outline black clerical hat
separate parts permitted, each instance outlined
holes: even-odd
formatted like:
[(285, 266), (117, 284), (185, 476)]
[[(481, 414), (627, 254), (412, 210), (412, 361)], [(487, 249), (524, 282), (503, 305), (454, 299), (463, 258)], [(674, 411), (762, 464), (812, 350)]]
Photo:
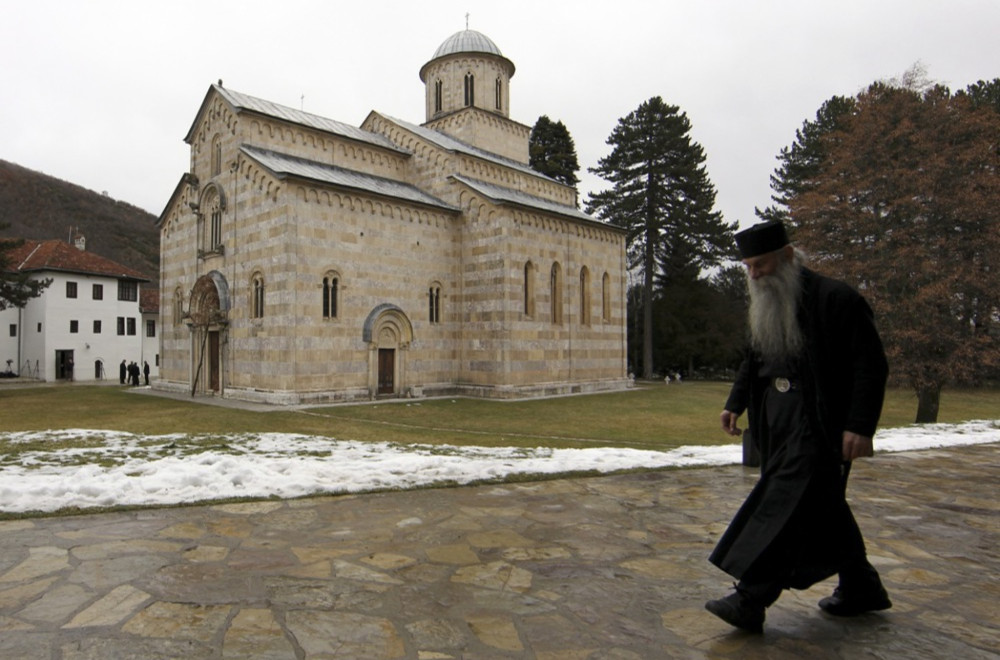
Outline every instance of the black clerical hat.
[(789, 244), (789, 240), (784, 225), (779, 221), (772, 221), (757, 224), (734, 235), (742, 258), (746, 259), (776, 251)]

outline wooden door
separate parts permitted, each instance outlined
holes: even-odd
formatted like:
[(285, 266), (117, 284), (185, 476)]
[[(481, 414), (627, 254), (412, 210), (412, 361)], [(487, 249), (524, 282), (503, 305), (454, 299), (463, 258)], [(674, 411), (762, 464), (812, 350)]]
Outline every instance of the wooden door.
[(219, 331), (210, 331), (208, 338), (209, 340), (208, 353), (209, 386), (211, 391), (219, 392), (220, 388), (220, 372)]
[(378, 349), (378, 383), (377, 394), (393, 394), (395, 390), (394, 385), (395, 349)]

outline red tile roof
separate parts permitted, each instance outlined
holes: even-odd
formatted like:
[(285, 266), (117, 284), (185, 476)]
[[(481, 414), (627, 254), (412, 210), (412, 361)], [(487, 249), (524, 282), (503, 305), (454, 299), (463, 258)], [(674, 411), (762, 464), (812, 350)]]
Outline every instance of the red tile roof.
[(23, 244), (8, 253), (8, 265), (14, 270), (22, 272), (55, 271), (104, 276), (122, 279), (145, 281), (151, 281), (140, 272), (93, 253), (81, 250), (63, 241), (57, 240), (38, 241), (25, 240)]
[(141, 313), (158, 313), (160, 305), (160, 293), (158, 289), (154, 288), (141, 288), (140, 293), (139, 307)]

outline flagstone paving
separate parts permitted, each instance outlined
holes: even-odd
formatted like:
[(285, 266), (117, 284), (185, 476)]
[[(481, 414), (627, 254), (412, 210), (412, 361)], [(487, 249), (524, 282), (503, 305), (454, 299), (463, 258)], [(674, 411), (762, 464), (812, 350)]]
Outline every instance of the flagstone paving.
[(786, 592), (769, 612), (763, 636), (737, 632), (702, 609), (704, 601), (729, 592), (731, 581), (706, 561), (707, 555), (756, 477), (754, 470), (738, 466), (671, 470), (601, 477), (365, 495), (144, 510), (117, 513), (0, 521), (0, 658), (64, 660), (200, 658), (267, 659), (337, 658), (443, 660), (453, 659), (622, 660), (657, 658), (1000, 658), (1000, 444), (875, 456), (854, 466), (849, 494), (874, 562), (882, 574), (895, 606), (890, 611), (848, 619), (829, 617), (815, 603), (833, 589), (832, 579), (805, 592)]

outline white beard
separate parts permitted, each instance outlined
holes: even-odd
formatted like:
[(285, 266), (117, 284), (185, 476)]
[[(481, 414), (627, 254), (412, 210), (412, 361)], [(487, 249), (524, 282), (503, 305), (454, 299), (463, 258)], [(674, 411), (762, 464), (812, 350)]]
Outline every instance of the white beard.
[(797, 251), (793, 259), (781, 263), (773, 274), (756, 280), (748, 279), (748, 289), (750, 297), (749, 316), (748, 320), (752, 347), (765, 361), (782, 361), (798, 356), (803, 347), (804, 340), (797, 316), (797, 309), (801, 296), (800, 269), (804, 259), (802, 254)]

